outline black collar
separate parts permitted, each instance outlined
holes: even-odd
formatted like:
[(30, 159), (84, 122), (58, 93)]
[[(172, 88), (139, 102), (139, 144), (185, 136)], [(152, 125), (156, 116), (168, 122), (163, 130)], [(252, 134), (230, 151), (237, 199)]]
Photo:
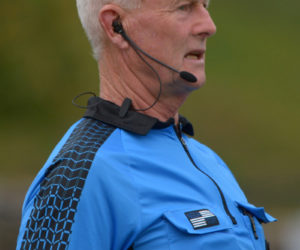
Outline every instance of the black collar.
[[(88, 101), (88, 108), (84, 116), (84, 117), (88, 118), (92, 118), (125, 130), (138, 134), (142, 135), (146, 135), (152, 128), (157, 129), (162, 129), (174, 124), (174, 119), (172, 118), (165, 122), (161, 122), (156, 118), (145, 115), (132, 110), (128, 110), (125, 114), (121, 115), (120, 114), (123, 107), (120, 107), (113, 103), (105, 100), (98, 97), (91, 97)], [(187, 134), (192, 136), (194, 135), (193, 128), (192, 124), (184, 117), (180, 116), (179, 120), (180, 126), (183, 132)]]

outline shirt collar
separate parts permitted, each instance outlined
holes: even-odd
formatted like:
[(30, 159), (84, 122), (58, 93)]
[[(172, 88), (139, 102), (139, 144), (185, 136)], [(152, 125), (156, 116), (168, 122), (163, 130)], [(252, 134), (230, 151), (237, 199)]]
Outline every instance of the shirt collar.
[[(135, 111), (129, 109), (124, 116), (120, 114), (121, 107), (113, 103), (98, 97), (91, 97), (88, 101), (88, 108), (84, 116), (84, 117), (88, 118), (92, 118), (114, 126), (134, 133), (142, 135), (146, 135), (151, 129), (162, 129), (174, 124), (174, 119), (172, 118), (165, 122), (161, 122), (156, 118), (139, 113)], [(179, 119), (180, 126), (183, 132), (187, 134), (192, 136), (194, 135), (193, 128), (192, 124), (188, 120), (182, 116), (180, 116)]]

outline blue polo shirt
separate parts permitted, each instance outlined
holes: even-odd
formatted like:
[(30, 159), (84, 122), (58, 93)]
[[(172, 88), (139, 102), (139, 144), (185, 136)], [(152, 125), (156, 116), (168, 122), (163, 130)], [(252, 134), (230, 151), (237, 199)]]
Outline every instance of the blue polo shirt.
[(180, 127), (175, 127), (172, 119), (165, 123), (133, 111), (119, 112), (122, 108), (94, 96), (90, 101), (90, 107), (84, 118), (73, 125), (58, 144), (33, 182), (24, 201), (22, 218), (18, 240), (17, 249), (89, 249), (118, 250), (131, 248), (141, 250), (184, 250), (209, 249), (236, 250), (266, 249), (265, 239), (262, 224), (276, 220), (263, 210), (249, 203), (231, 172), (222, 160), (209, 148), (190, 137), (193, 133), (192, 125), (185, 118), (180, 118)]

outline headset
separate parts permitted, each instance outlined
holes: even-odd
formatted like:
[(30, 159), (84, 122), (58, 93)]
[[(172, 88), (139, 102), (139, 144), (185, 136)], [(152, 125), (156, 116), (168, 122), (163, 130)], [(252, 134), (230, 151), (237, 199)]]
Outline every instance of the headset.
[[(157, 63), (174, 72), (178, 73), (181, 78), (189, 82), (197, 82), (197, 78), (192, 74), (188, 72), (184, 71), (179, 71), (169, 65), (166, 64), (150, 55), (139, 47), (126, 33), (119, 19), (113, 21), (112, 25), (114, 32), (120, 34), (129, 44), (134, 50), (139, 57), (153, 72), (156, 76), (159, 82), (159, 91), (153, 103), (149, 106), (145, 108), (139, 109), (131, 109), (137, 111), (145, 111), (150, 109), (158, 102), (161, 95), (162, 87), (162, 82), (158, 72), (154, 69), (152, 65), (147, 62), (141, 54), (141, 53), (153, 61)], [(130, 98), (125, 98), (120, 111), (120, 116), (124, 117), (128, 111), (131, 107), (132, 101)], [(80, 108), (89, 108), (97, 105), (98, 103), (86, 106), (83, 106), (76, 103), (76, 100), (80, 97), (84, 95), (89, 94), (96, 96), (94, 93), (89, 92), (85, 92), (76, 96), (72, 101), (73, 105)]]
[(133, 48), (136, 52), (138, 51), (145, 55), (147, 57), (159, 64), (169, 69), (170, 70), (175, 72), (179, 74), (181, 78), (187, 81), (192, 82), (197, 82), (197, 78), (192, 74), (188, 72), (184, 71), (181, 71), (181, 72), (168, 65), (153, 57), (147, 53), (134, 43), (129, 37), (126, 33), (119, 19), (113, 21), (112, 25), (114, 32), (119, 33)]

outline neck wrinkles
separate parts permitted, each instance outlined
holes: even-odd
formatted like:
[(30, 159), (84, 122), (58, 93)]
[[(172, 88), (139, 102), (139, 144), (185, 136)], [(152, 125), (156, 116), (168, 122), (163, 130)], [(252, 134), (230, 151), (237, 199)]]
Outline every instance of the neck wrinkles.
[[(112, 102), (119, 106), (121, 106), (125, 98), (130, 98), (134, 109), (143, 109), (151, 106), (157, 97), (159, 92), (159, 80), (155, 77), (146, 77), (149, 75), (144, 75), (142, 80), (140, 75), (127, 65), (119, 54), (111, 54), (105, 57), (99, 62), (100, 74), (100, 97), (104, 99)], [(139, 111), (140, 113), (157, 118), (161, 121), (166, 121), (170, 118), (174, 118), (177, 124), (178, 118), (178, 110), (187, 97), (183, 95), (172, 95), (170, 94), (166, 95), (164, 91), (164, 86), (162, 86), (162, 92), (158, 102), (151, 108), (145, 111)]]

